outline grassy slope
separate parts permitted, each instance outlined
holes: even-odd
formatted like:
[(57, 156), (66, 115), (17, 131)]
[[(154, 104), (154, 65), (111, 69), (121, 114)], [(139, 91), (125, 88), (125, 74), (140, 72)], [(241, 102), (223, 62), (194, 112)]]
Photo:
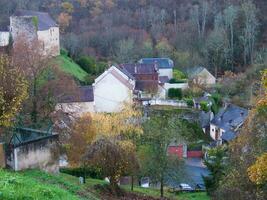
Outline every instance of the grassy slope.
[(55, 58), (56, 64), (58, 64), (63, 71), (72, 75), (79, 80), (83, 82), (88, 74), (77, 64), (70, 58), (65, 55), (61, 55)]
[[(83, 200), (87, 199), (92, 200), (100, 200), (101, 198), (97, 191), (93, 187), (98, 184), (102, 185), (107, 184), (104, 180), (91, 179), (87, 179), (85, 185), (79, 185), (78, 178), (65, 174), (61, 173), (57, 175), (53, 175), (35, 170), (26, 171), (18, 173), (11, 172), (0, 170), (0, 200), (9, 200), (13, 199), (20, 200), (25, 199), (29, 200), (33, 199), (44, 200), (79, 200), (77, 199)], [(165, 190), (165, 196), (175, 200), (209, 200), (209, 197), (204, 193), (185, 193), (176, 195)], [(155, 189), (149, 189), (138, 187), (134, 187), (134, 192), (140, 194), (140, 195), (157, 197), (161, 196), (159, 190)], [(130, 186), (123, 186), (121, 187), (127, 191), (130, 191)]]
[(29, 176), (25, 176), (22, 174), (15, 173), (13, 172), (9, 172), (0, 170), (0, 199), (3, 200), (15, 200), (13, 199), (20, 200), (30, 200), (34, 199), (43, 200), (47, 200), (51, 199), (58, 200), (78, 200), (78, 198), (76, 197), (68, 191), (64, 190), (59, 187), (52, 185), (41, 183)]

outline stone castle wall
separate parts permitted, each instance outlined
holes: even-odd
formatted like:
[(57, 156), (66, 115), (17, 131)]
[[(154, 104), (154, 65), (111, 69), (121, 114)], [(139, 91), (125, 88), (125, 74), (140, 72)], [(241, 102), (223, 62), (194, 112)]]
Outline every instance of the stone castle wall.
[(23, 36), (23, 39), (26, 39), (30, 41), (37, 38), (37, 31), (35, 26), (34, 25), (33, 21), (33, 17), (28, 16), (22, 17), (15, 16), (11, 16), (10, 19), (10, 29), (12, 37), (12, 38), (14, 41), (15, 42), (18, 36)]

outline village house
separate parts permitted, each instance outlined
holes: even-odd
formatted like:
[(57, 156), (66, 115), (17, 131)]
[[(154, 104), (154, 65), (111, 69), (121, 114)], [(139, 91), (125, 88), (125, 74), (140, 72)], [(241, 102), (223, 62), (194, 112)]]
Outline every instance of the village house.
[(11, 37), (14, 43), (21, 36), (25, 40), (29, 42), (33, 41), (33, 39), (37, 39), (39, 43), (40, 42), (44, 55), (52, 56), (56, 56), (60, 54), (59, 28), (55, 21), (51, 17), (48, 13), (44, 12), (40, 12), (27, 10), (17, 10), (10, 18), (10, 25), (8, 30), (2, 31), (0, 33), (0, 46), (8, 46)]
[(238, 135), (240, 127), (242, 126), (248, 115), (248, 110), (232, 104), (229, 104), (224, 108), (220, 110), (218, 114), (216, 114), (214, 118), (210, 123), (210, 135), (212, 139), (216, 141), (218, 145), (220, 145), (224, 143), (227, 143), (232, 140)]
[(159, 72), (159, 77), (165, 77), (160, 79), (165, 79), (168, 78), (169, 80), (173, 78), (173, 72), (174, 64), (172, 60), (168, 58), (142, 58), (139, 62), (139, 63), (144, 64), (156, 64), (158, 68)]
[(95, 112), (119, 112), (123, 108), (124, 104), (132, 104), (133, 100), (134, 91), (136, 84), (135, 78), (127, 71), (118, 67), (112, 66), (95, 79), (93, 86), (94, 97), (95, 105)]
[(16, 128), (12, 133), (12, 138), (7, 146), (6, 153), (6, 165), (17, 171), (28, 169), (35, 169), (35, 168), (44, 170), (50, 172), (59, 172), (59, 158), (58, 139), (58, 135), (50, 131), (44, 131), (26, 128)]
[(94, 104), (94, 98), (93, 87), (91, 86), (82, 86), (78, 88), (77, 94), (70, 95), (64, 96), (60, 99), (60, 101), (56, 106), (56, 111), (60, 110), (69, 115), (69, 116), (78, 117), (86, 113), (92, 113), (95, 111)]
[(195, 66), (197, 67), (189, 68), (187, 71), (188, 76), (191, 81), (196, 84), (205, 85), (207, 86), (212, 85), (216, 83), (216, 79), (206, 68), (199, 66)]
[(135, 87), (135, 94), (137, 94), (137, 98), (140, 99), (149, 99), (151, 98), (158, 93), (159, 81), (159, 75), (157, 65), (153, 64), (121, 64), (119, 67), (124, 70), (131, 74), (135, 79), (136, 82)]

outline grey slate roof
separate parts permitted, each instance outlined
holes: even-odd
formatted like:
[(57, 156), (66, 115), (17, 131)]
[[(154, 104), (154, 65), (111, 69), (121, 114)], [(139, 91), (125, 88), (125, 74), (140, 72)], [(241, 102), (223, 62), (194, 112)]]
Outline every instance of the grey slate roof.
[(199, 74), (199, 73), (205, 69), (204, 67), (200, 66), (194, 66), (196, 67), (188, 68), (186, 71), (186, 72), (189, 78), (192, 78)]
[(210, 123), (211, 113), (211, 111), (207, 112), (201, 111), (199, 115), (199, 119), (201, 127), (204, 128), (208, 127)]
[(232, 140), (236, 137), (237, 134), (232, 131), (229, 130), (229, 131), (224, 132), (221, 137), (222, 139), (223, 140), (228, 142)]
[(211, 122), (211, 124), (213, 124), (222, 129), (225, 130), (225, 133), (223, 133), (222, 138), (225, 138), (226, 141), (228, 141), (232, 139), (236, 136), (235, 129), (242, 125), (246, 119), (248, 115), (248, 110), (232, 104), (230, 104), (225, 108), (220, 110), (219, 112), (214, 118)]
[(92, 86), (81, 86), (83, 87), (79, 87), (78, 95), (68, 95), (63, 97), (60, 101), (60, 103), (66, 103), (83, 102), (92, 102), (94, 101), (94, 97), (93, 88)]
[(127, 70), (131, 75), (138, 74), (152, 74), (157, 73), (157, 69), (155, 64), (122, 64), (121, 63), (120, 68)]
[(169, 81), (169, 80), (168, 76), (159, 76), (159, 82), (162, 83), (168, 83)]
[(157, 64), (159, 69), (170, 69), (174, 67), (174, 64), (172, 60), (168, 58), (142, 58), (139, 62), (139, 63), (146, 64)]
[(55, 21), (53, 20), (49, 14), (45, 12), (41, 12), (28, 10), (17, 10), (14, 14), (14, 16), (34, 16), (38, 17), (38, 30), (40, 31), (47, 30), (52, 27), (57, 27), (57, 25)]

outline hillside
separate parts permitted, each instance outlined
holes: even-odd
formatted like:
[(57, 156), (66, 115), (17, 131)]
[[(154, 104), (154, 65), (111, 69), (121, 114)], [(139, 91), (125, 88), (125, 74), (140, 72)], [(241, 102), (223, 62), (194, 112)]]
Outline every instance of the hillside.
[[(103, 194), (101, 188), (105, 188), (106, 182), (101, 180), (93, 179), (87, 179), (87, 180), (85, 185), (79, 185), (78, 178), (66, 174), (62, 174), (54, 175), (42, 172), (36, 170), (32, 170), (18, 173), (2, 170), (0, 170), (0, 200), (27, 199), (33, 199), (44, 200), (48, 199), (59, 200), (70, 200), (87, 199), (91, 200), (106, 199), (108, 194)], [(130, 186), (122, 186), (126, 194), (131, 197), (125, 199), (131, 199), (134, 195), (134, 197), (138, 196), (138, 199), (150, 199), (159, 198), (160, 194), (158, 190), (150, 189), (146, 189), (139, 187), (135, 187), (133, 193), (130, 193)], [(209, 200), (208, 196), (204, 193), (187, 193), (176, 195), (170, 192), (166, 192), (166, 196), (171, 199), (184, 200)], [(113, 197), (109, 196), (108, 199), (118, 199), (118, 197)], [(147, 197), (149, 196), (154, 197), (154, 198)]]
[(87, 74), (88, 75), (79, 65), (75, 63), (72, 59), (65, 55), (61, 55), (55, 58), (55, 60), (56, 64), (65, 72), (70, 74), (77, 79), (82, 82), (84, 82), (86, 78)]
[(78, 200), (78, 198), (70, 192), (52, 184), (46, 184), (42, 183), (31, 177), (22, 174), (16, 173), (0, 170), (0, 198), (1, 200), (28, 199), (36, 199), (40, 200), (53, 199), (58, 200), (62, 199), (67, 200)]

